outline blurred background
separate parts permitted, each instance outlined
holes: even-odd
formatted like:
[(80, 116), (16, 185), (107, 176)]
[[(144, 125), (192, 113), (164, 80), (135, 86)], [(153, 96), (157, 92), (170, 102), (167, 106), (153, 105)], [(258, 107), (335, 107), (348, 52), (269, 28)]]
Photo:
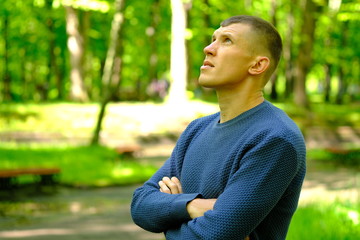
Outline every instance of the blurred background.
[(218, 28), (221, 21), (233, 15), (246, 14), (259, 16), (274, 24), (283, 38), (284, 52), (278, 69), (265, 89), (266, 98), (285, 111), (300, 127), (305, 137), (308, 150), (308, 170), (298, 209), (290, 226), (288, 239), (360, 239), (360, 46), (360, 2), (356, 0), (226, 0), (22, 0), (1, 0), (0, 5), (0, 239), (165, 239), (161, 234), (148, 233), (133, 224), (129, 212), (129, 206), (134, 189), (149, 178), (169, 156), (179, 135), (192, 120), (218, 111), (215, 92), (198, 86), (197, 80), (204, 57), (203, 48), (210, 43), (212, 32)]

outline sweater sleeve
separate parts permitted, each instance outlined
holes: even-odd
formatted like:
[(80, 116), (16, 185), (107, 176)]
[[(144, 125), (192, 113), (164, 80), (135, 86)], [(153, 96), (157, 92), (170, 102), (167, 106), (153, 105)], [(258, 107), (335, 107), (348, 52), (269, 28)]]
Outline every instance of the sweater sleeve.
[(184, 223), (178, 228), (173, 228), (166, 232), (167, 239), (210, 239), (214, 240), (219, 239), (243, 239), (247, 236), (259, 225), (285, 194), (299, 167), (296, 151), (292, 143), (285, 139), (274, 138), (270, 139), (264, 139), (261, 144), (248, 151), (241, 159), (239, 168), (230, 178), (224, 191), (218, 198), (213, 210), (206, 212), (203, 216)]
[(194, 133), (193, 128), (194, 124), (190, 124), (186, 131), (181, 136), (169, 159), (165, 163), (143, 186), (135, 190), (131, 205), (131, 214), (134, 222), (139, 226), (146, 230), (153, 232), (164, 232), (171, 228), (179, 228), (181, 224), (190, 220), (191, 219), (186, 209), (186, 206), (189, 201), (202, 196), (198, 193), (178, 194), (169, 194), (160, 192), (158, 182), (165, 176), (170, 177), (174, 176), (180, 178), (183, 157), (186, 151), (187, 145)]
[(158, 170), (155, 175), (141, 187), (135, 190), (131, 206), (131, 212), (133, 220), (136, 224), (146, 230), (153, 232), (163, 232), (170, 228), (177, 228), (184, 222), (191, 220), (191, 219), (186, 209), (186, 204), (192, 200), (199, 196), (199, 194), (169, 194), (160, 192), (159, 189), (158, 182), (165, 176), (171, 176), (168, 168), (170, 160), (168, 160), (161, 169)]

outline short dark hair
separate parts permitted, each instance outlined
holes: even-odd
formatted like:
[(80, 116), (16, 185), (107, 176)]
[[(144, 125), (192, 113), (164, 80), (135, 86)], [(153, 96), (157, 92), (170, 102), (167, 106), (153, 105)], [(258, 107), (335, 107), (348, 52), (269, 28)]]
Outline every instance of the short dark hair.
[(266, 47), (269, 51), (274, 61), (274, 65), (272, 67), (272, 71), (275, 70), (280, 60), (282, 52), (282, 40), (280, 35), (274, 26), (270, 23), (259, 17), (254, 16), (242, 15), (236, 15), (238, 16), (233, 16), (220, 23), (221, 27), (225, 27), (235, 23), (248, 24), (254, 31), (257, 35), (264, 39), (266, 43)]

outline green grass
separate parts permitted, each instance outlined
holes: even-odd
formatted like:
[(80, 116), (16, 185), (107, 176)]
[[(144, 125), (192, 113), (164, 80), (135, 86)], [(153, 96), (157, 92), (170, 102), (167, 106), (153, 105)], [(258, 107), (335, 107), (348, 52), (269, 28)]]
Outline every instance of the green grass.
[(99, 107), (95, 104), (58, 103), (40, 104), (30, 104), (8, 103), (6, 104), (0, 104), (0, 132), (44, 132), (49, 134), (53, 134), (55, 133), (60, 134), (65, 137), (82, 136), (89, 136), (92, 132), (95, 125), (97, 112)]
[(288, 233), (287, 240), (305, 240), (309, 239), (326, 240), (355, 240), (360, 239), (360, 205), (356, 206), (352, 204), (349, 204), (336, 202), (331, 204), (321, 203), (311, 204), (311, 205), (299, 207), (292, 220)]
[[(39, 167), (58, 167), (62, 170), (59, 177), (60, 183), (75, 186), (104, 186), (129, 184), (142, 182), (146, 180), (156, 171), (156, 167), (150, 165), (146, 165), (138, 162), (134, 159), (120, 159), (116, 152), (112, 149), (104, 147), (67, 147), (59, 148), (39, 146), (21, 146), (17, 145), (13, 147), (9, 146), (5, 147), (0, 147), (0, 154), (1, 158), (0, 165), (0, 169), (9, 169)], [(33, 177), (27, 176), (19, 178), (19, 183), (26, 183), (36, 181)]]
[(338, 150), (335, 148), (333, 149), (312, 149), (307, 151), (307, 158), (311, 161), (315, 161), (324, 166), (325, 166), (326, 163), (328, 166), (332, 166), (333, 168), (344, 167), (351, 168), (354, 170), (360, 170), (360, 149)]

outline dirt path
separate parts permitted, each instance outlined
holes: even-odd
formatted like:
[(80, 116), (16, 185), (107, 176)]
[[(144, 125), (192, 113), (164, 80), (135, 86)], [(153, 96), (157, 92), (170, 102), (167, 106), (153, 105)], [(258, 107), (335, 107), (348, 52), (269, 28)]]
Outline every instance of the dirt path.
[[(20, 209), (14, 210), (13, 214), (5, 217), (0, 217), (0, 239), (50, 240), (58, 240), (62, 239), (71, 240), (78, 240), (82, 239), (93, 240), (113, 240), (117, 239), (126, 240), (156, 240), (163, 239), (162, 234), (155, 234), (149, 233), (136, 226), (132, 221), (129, 210), (130, 202), (133, 191), (138, 186), (131, 186), (127, 187), (117, 187), (93, 189), (83, 189), (59, 188), (57, 195), (45, 196), (27, 196), (25, 204), (24, 201)], [(19, 205), (22, 201), (18, 201)]]

